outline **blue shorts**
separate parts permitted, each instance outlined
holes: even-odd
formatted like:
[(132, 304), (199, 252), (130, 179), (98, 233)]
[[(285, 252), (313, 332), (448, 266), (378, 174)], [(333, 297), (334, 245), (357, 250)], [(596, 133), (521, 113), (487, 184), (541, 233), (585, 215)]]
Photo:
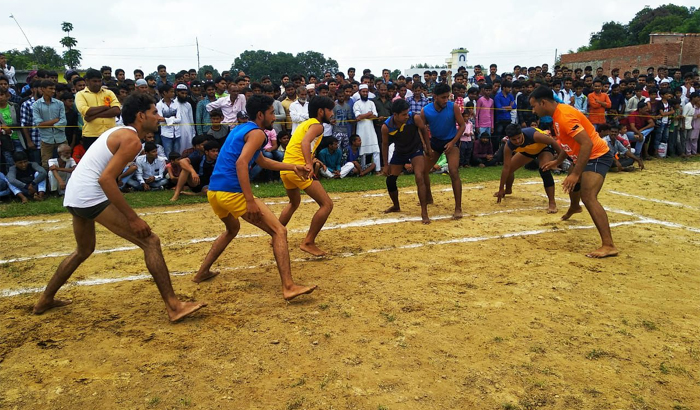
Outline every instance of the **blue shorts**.
[(390, 165), (404, 165), (411, 162), (411, 158), (412, 159), (418, 156), (424, 156), (423, 148), (420, 148), (411, 154), (403, 156), (399, 155), (395, 153), (394, 154), (389, 162)]
[(614, 163), (614, 157), (609, 151), (602, 156), (588, 161), (584, 170), (584, 172), (594, 172), (599, 174), (605, 177), (608, 171)]
[[(446, 145), (452, 140), (440, 140), (435, 138), (431, 138), (430, 141), (431, 149), (439, 154), (442, 154), (445, 150), (445, 145)], [(456, 142), (453, 146), (458, 147), (458, 146)]]

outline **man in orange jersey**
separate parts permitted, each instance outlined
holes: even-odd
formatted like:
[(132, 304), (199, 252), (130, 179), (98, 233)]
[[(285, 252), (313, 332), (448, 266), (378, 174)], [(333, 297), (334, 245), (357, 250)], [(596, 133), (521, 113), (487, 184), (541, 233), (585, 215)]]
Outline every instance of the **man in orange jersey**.
[[(572, 106), (557, 103), (554, 98), (552, 90), (544, 86), (539, 86), (529, 97), (533, 110), (539, 117), (552, 116), (554, 132), (558, 142), (571, 159), (575, 165), (563, 183), (563, 190), (570, 195), (571, 203), (569, 209), (561, 220), (568, 220), (573, 214), (582, 212), (579, 201), (583, 201), (597, 228), (602, 240), (602, 246), (598, 249), (587, 254), (588, 257), (601, 258), (618, 255), (618, 249), (614, 246), (606, 211), (598, 201), (597, 196), (603, 185), (607, 172), (613, 163), (614, 159), (606, 143), (599, 135), (590, 121), (581, 113)], [(543, 165), (542, 170), (553, 169), (563, 161), (564, 156)]]

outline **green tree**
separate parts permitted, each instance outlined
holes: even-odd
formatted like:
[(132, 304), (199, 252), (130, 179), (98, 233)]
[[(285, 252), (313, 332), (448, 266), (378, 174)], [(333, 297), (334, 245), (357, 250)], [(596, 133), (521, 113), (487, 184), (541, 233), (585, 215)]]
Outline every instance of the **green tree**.
[(631, 45), (648, 44), (650, 33), (661, 32), (700, 33), (700, 10), (694, 7), (689, 8), (672, 4), (666, 4), (653, 9), (647, 6), (643, 8), (626, 24), (611, 21), (604, 23), (600, 31), (592, 34), (588, 45), (580, 47), (577, 51), (585, 51), (627, 46)]
[(396, 80), (402, 74), (401, 70), (397, 69), (396, 69), (391, 72), (390, 77), (392, 80)]
[(198, 74), (198, 78), (203, 81), (204, 81), (204, 75), (207, 70), (212, 72), (213, 76), (213, 78), (215, 78), (220, 75), (219, 71), (214, 68), (213, 66), (209, 65), (204, 65), (199, 69)]
[(5, 51), (4, 53), (10, 63), (18, 69), (23, 70), (29, 70), (37, 68), (52, 69), (61, 70), (65, 68), (63, 58), (58, 54), (54, 48), (46, 46), (36, 46), (33, 51), (27, 48), (21, 51), (15, 49)]
[(239, 55), (234, 61), (231, 67), (231, 72), (243, 71), (253, 79), (257, 80), (266, 75), (270, 76), (274, 81), (278, 81), (283, 74), (292, 75), (297, 73), (306, 75), (310, 74), (321, 75), (326, 71), (330, 71), (334, 75), (338, 70), (338, 65), (337, 61), (331, 58), (327, 58), (321, 53), (310, 51), (299, 53), (295, 56), (290, 53), (280, 52), (274, 53), (264, 50), (246, 50)]
[(58, 42), (63, 46), (69, 49), (63, 53), (63, 59), (65, 64), (70, 68), (75, 68), (79, 65), (82, 58), (81, 52), (74, 48), (77, 44), (77, 40), (73, 37), (70, 36), (70, 33), (73, 29), (73, 25), (69, 22), (62, 22), (62, 30), (67, 34)]

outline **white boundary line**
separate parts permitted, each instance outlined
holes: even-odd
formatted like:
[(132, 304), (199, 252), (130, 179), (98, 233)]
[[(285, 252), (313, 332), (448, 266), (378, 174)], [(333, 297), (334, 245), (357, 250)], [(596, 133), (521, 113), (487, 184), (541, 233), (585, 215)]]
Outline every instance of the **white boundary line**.
[(613, 190), (609, 190), (608, 192), (616, 195), (638, 199), (643, 201), (647, 201), (662, 204), (685, 208), (688, 209), (698, 210), (699, 208), (688, 205), (682, 203), (664, 200), (649, 198), (642, 196), (627, 193)]
[[(385, 192), (382, 193), (364, 194), (360, 196), (365, 198), (372, 197), (385, 197), (389, 195)], [(478, 190), (486, 188), (480, 184), (476, 186), (463, 186), (463, 190), (468, 189), (473, 189)], [(399, 190), (399, 194), (415, 194), (418, 192), (415, 190), (411, 190), (405, 191)], [(452, 192), (452, 188), (444, 188), (437, 190), (432, 190), (432, 192)]]
[[(403, 216), (399, 217), (374, 219), (363, 219), (341, 224), (331, 224), (324, 227), (322, 231), (390, 224), (421, 221), (421, 218), (417, 216)], [(70, 252), (53, 253), (0, 260), (0, 264), (22, 262), (37, 259), (64, 257), (70, 255)], [(505, 213), (539, 210), (544, 208), (538, 207), (502, 210), (485, 213), (473, 214), (466, 214), (463, 218), (480, 217)], [(162, 245), (163, 248), (179, 246), (207, 242), (213, 242), (218, 236), (213, 237), (197, 238), (184, 241), (180, 241)], [(93, 254), (102, 254), (106, 253), (130, 251), (140, 249), (136, 246), (130, 245), (120, 247), (96, 250)], [(261, 233), (238, 235), (237, 238), (254, 238), (267, 236), (267, 234)], [(452, 215), (440, 215), (436, 216), (431, 216), (431, 220), (436, 220), (451, 219)], [(305, 233), (308, 229), (302, 228), (289, 230), (289, 233)]]
[[(496, 239), (503, 239), (561, 232), (568, 230), (593, 229), (594, 225), (560, 228), (552, 228), (536, 230), (521, 231), (489, 236), (469, 237), (463, 237), (437, 241), (428, 241), (374, 249), (357, 252), (347, 252), (329, 256), (332, 258), (343, 258), (408, 249), (414, 249), (429, 246), (438, 246), (455, 244), (481, 242)], [(81, 280), (70, 284), (65, 288), (84, 286), (93, 286), (114, 283), (142, 280), (151, 278), (150, 274), (140, 274), (117, 278), (102, 278)], [(34, 288), (6, 289), (0, 290), (0, 298), (16, 296), (24, 294), (41, 292), (44, 288), (32, 287)], [(260, 265), (223, 268), (220, 270), (239, 270), (259, 268), (274, 265), (274, 260)], [(626, 221), (609, 224), (613, 227), (653, 222), (641, 221)], [(301, 262), (322, 260), (322, 258), (296, 258), (292, 262)], [(181, 276), (195, 273), (193, 270), (184, 272), (171, 272), (170, 276)]]
[(63, 221), (57, 219), (55, 220), (38, 220), (22, 221), (6, 222), (0, 223), (0, 227), (7, 226), (29, 226), (33, 225), (46, 223), (47, 224), (54, 224), (58, 222), (62, 222)]
[(690, 175), (700, 175), (700, 170), (693, 170), (689, 171), (679, 171), (682, 173)]

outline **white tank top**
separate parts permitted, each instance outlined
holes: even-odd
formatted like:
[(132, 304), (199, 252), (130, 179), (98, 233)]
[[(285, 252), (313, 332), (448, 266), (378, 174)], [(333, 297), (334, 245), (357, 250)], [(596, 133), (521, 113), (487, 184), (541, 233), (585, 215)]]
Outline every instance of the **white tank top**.
[(71, 175), (66, 188), (63, 205), (68, 207), (83, 208), (88, 208), (100, 204), (108, 199), (104, 192), (98, 181), (102, 173), (113, 156), (107, 145), (108, 138), (114, 132), (126, 128), (137, 132), (133, 127), (129, 127), (122, 126), (112, 128), (104, 132), (90, 147), (86, 152)]

